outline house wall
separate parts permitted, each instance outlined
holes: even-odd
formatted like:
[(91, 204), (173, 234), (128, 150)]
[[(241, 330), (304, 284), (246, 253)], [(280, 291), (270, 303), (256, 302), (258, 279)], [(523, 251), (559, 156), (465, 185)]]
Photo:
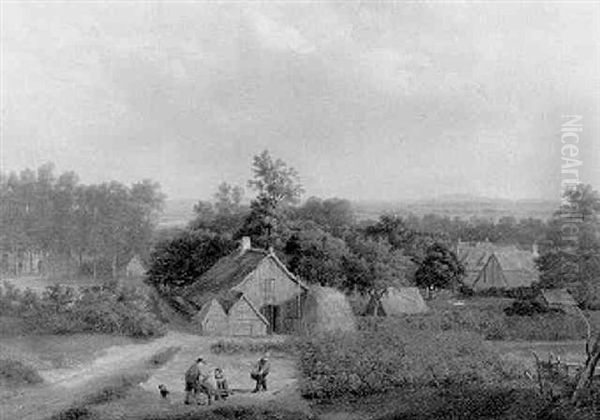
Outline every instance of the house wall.
[(244, 299), (241, 299), (233, 305), (229, 311), (229, 334), (232, 335), (258, 336), (267, 335), (267, 326), (259, 317), (256, 313)]
[(504, 288), (508, 287), (506, 280), (502, 272), (502, 269), (497, 259), (492, 255), (488, 260), (484, 267), (481, 271), (477, 280), (475, 283), (473, 288), (475, 291), (488, 289), (493, 288)]
[(203, 319), (196, 321), (199, 326), (201, 334), (206, 335), (226, 335), (229, 333), (228, 328), (229, 330), (228, 320), (227, 316), (223, 310), (219, 308), (212, 305), (209, 311)]
[(294, 298), (302, 292), (302, 288), (295, 282), (291, 280), (282, 268), (270, 258), (265, 258), (261, 262), (243, 285), (236, 286), (234, 289), (243, 292), (247, 298), (251, 300), (256, 307), (260, 308), (266, 305), (280, 305)]
[(261, 262), (243, 285), (236, 286), (235, 289), (243, 292), (248, 299), (259, 309), (269, 322), (268, 331), (279, 334), (290, 333), (297, 331), (301, 316), (302, 298), (305, 293), (301, 286), (290, 278), (280, 266), (270, 258), (265, 258)]

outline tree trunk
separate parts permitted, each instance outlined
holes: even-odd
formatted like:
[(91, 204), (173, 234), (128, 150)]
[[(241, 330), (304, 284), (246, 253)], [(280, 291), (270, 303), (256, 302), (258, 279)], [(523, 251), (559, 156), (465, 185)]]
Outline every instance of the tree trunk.
[(580, 372), (577, 384), (571, 400), (572, 403), (577, 403), (585, 390), (589, 388), (595, 372), (596, 367), (600, 360), (600, 333), (595, 337), (595, 341), (591, 349), (589, 349), (589, 342), (585, 346), (590, 350), (588, 350), (587, 358), (583, 370)]

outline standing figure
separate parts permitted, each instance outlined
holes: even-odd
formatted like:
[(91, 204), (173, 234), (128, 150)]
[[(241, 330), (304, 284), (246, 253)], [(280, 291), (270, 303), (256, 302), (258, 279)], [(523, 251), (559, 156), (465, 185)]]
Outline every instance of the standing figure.
[(261, 391), (267, 391), (267, 385), (266, 378), (269, 373), (270, 369), (270, 364), (268, 360), (268, 353), (259, 360), (255, 368), (251, 373), (251, 378), (256, 381), (256, 386), (252, 393), (255, 393)]
[(200, 404), (198, 400), (198, 393), (201, 392), (206, 394), (208, 398), (208, 405), (211, 405), (211, 394), (206, 384), (208, 378), (208, 374), (206, 369), (206, 365), (203, 358), (201, 357), (196, 360), (196, 362), (189, 367), (185, 374), (185, 390), (186, 394), (184, 404), (191, 404), (193, 399), (198, 404)]
[(216, 388), (215, 399), (217, 400), (221, 398), (225, 401), (230, 394), (227, 380), (222, 369), (217, 367), (214, 372), (214, 376), (216, 384)]

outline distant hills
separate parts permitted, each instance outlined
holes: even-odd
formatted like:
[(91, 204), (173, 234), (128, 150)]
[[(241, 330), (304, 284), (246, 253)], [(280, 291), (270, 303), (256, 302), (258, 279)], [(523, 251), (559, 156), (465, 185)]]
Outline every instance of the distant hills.
[[(360, 220), (371, 219), (376, 219), (383, 213), (393, 213), (403, 216), (413, 213), (418, 216), (429, 214), (467, 219), (477, 217), (497, 220), (505, 216), (512, 216), (518, 219), (527, 218), (548, 219), (559, 206), (559, 201), (531, 199), (511, 200), (481, 197), (464, 194), (453, 194), (430, 199), (408, 201), (370, 201), (364, 200), (352, 202), (357, 216)], [(187, 199), (166, 200), (164, 211), (159, 222), (159, 227), (183, 227), (194, 217), (193, 206), (199, 200)]]

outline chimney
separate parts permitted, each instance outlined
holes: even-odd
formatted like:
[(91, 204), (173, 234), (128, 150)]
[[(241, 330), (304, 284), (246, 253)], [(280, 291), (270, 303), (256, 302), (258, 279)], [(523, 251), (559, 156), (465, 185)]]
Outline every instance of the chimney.
[(540, 257), (539, 256), (539, 251), (537, 242), (534, 241), (533, 245), (532, 243), (532, 251), (534, 258)]
[(268, 248), (268, 253), (270, 254), (274, 254), (274, 249), (272, 245), (271, 244)]
[(251, 238), (247, 236), (243, 236), (240, 242), (240, 254), (242, 254), (251, 249)]

